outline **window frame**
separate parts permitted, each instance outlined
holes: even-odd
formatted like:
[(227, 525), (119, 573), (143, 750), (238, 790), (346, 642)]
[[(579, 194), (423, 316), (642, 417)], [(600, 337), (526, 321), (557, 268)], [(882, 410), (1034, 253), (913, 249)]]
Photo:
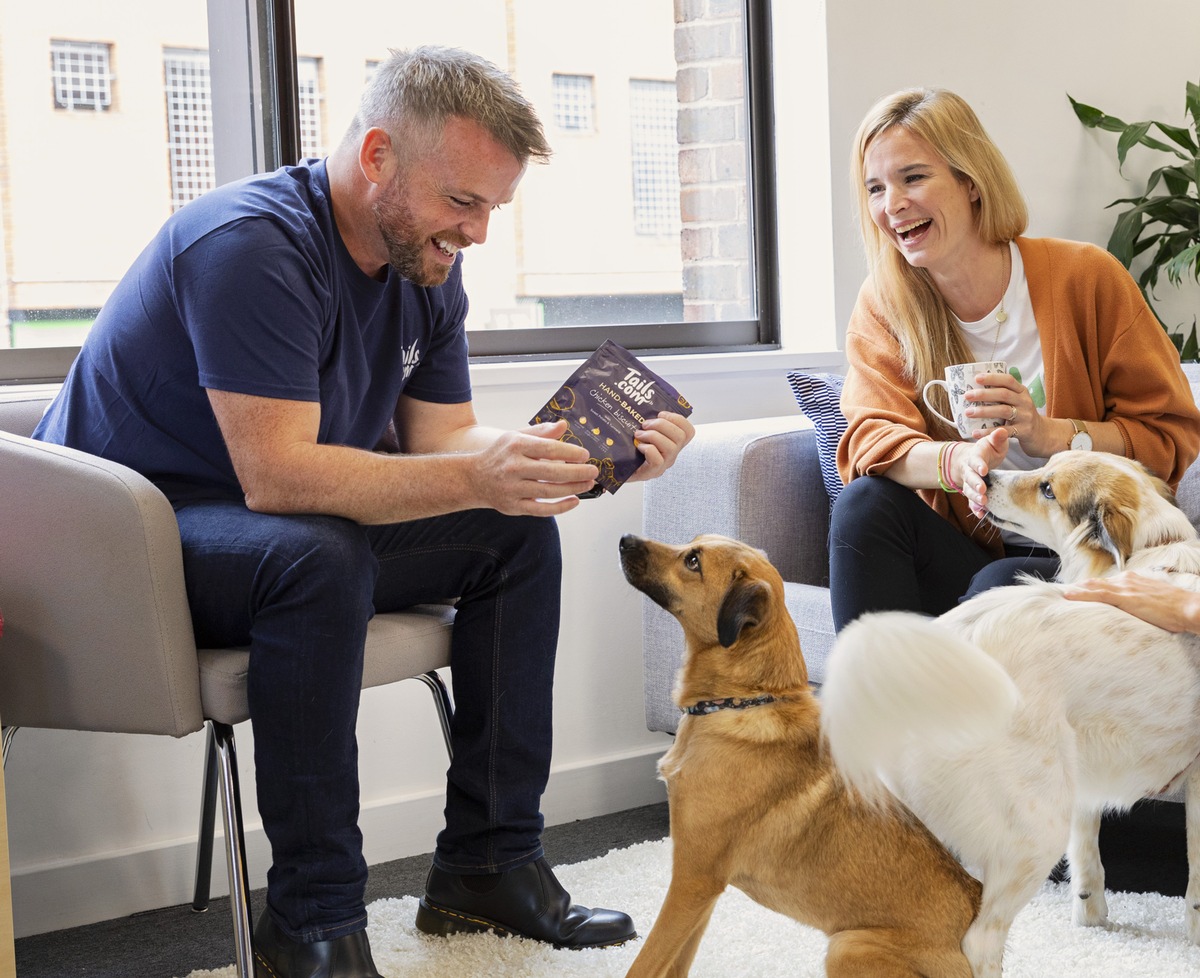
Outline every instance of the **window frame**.
[[(775, 185), (770, 0), (743, 0), (743, 16), (748, 136), (748, 201), (756, 317), (748, 320), (566, 326), (467, 331), (471, 363), (565, 359), (587, 355), (619, 330), (621, 344), (642, 354), (676, 354), (754, 352), (780, 349), (780, 297)], [(300, 159), (300, 104), (293, 0), (207, 0), (212, 111), (214, 120), (214, 162), (217, 185)], [(63, 379), (78, 352), (77, 346), (0, 350), (0, 385), (57, 383)]]

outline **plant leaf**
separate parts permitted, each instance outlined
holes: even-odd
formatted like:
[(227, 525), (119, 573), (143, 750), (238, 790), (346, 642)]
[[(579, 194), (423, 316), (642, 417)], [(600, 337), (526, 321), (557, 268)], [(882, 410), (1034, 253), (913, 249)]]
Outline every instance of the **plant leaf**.
[(1193, 125), (1200, 133), (1200, 84), (1195, 83), (1188, 81), (1186, 85), (1186, 93), (1185, 102), (1187, 111), (1191, 116), (1193, 121)]
[(1153, 122), (1163, 134), (1195, 157), (1198, 150), (1197, 143), (1190, 130), (1186, 128), (1167, 124), (1160, 121)]
[(1134, 256), (1134, 242), (1139, 235), (1143, 222), (1142, 214), (1140, 208), (1134, 208), (1119, 215), (1115, 224), (1106, 248), (1128, 269)]
[(1194, 320), (1191, 330), (1187, 337), (1181, 344), (1180, 349), (1181, 361), (1193, 362), (1200, 358), (1200, 343), (1197, 342), (1197, 322)]
[(1123, 173), (1123, 167), (1127, 154), (1132, 147), (1138, 144), (1145, 138), (1150, 126), (1150, 122), (1141, 122), (1128, 125), (1119, 137), (1117, 151), (1119, 172)]
[(1100, 128), (1108, 131), (1119, 132), (1123, 131), (1127, 126), (1125, 122), (1117, 118), (1106, 114), (1097, 108), (1078, 102), (1068, 94), (1068, 98), (1079, 120), (1088, 128)]
[(1157, 185), (1158, 179), (1161, 176), (1169, 192), (1174, 195), (1180, 196), (1188, 194), (1192, 181), (1193, 174), (1186, 167), (1180, 166), (1161, 167), (1153, 173), (1147, 183), (1147, 194)]
[(1165, 268), (1169, 281), (1178, 286), (1182, 284), (1183, 277), (1187, 275), (1200, 283), (1200, 243), (1192, 245), (1172, 258)]
[(1074, 112), (1079, 120), (1085, 127), (1094, 128), (1099, 125), (1101, 118), (1105, 115), (1102, 111), (1092, 106), (1079, 102), (1068, 94), (1067, 96)]

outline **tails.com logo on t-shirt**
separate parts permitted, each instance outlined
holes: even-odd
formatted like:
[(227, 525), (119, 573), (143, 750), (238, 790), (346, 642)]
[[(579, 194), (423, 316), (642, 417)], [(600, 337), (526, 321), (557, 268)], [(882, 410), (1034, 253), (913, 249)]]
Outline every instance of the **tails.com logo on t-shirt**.
[(409, 378), (413, 370), (419, 365), (421, 356), (418, 346), (418, 341), (414, 340), (411, 346), (402, 353), (404, 367), (403, 380), (406, 382)]

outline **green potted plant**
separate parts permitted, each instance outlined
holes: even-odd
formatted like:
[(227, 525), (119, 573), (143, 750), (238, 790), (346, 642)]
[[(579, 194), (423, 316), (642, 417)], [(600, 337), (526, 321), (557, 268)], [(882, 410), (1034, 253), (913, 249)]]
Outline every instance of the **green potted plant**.
[[(1107, 206), (1127, 205), (1118, 215), (1106, 248), (1129, 269), (1139, 256), (1149, 253), (1148, 264), (1136, 279), (1153, 310), (1153, 291), (1163, 273), (1172, 285), (1178, 287), (1186, 280), (1200, 281), (1200, 85), (1190, 81), (1186, 85), (1186, 114), (1190, 119), (1189, 125), (1179, 126), (1156, 120), (1128, 123), (1068, 96), (1077, 118), (1087, 127), (1119, 133), (1117, 148), (1118, 170), (1122, 174), (1127, 155), (1138, 144), (1170, 158), (1150, 174), (1144, 192), (1139, 196), (1118, 199)], [(1185, 333), (1186, 323), (1173, 330), (1154, 311), (1186, 360), (1200, 360), (1195, 316), (1189, 333)], [(1150, 136), (1151, 129), (1155, 128), (1168, 142)]]

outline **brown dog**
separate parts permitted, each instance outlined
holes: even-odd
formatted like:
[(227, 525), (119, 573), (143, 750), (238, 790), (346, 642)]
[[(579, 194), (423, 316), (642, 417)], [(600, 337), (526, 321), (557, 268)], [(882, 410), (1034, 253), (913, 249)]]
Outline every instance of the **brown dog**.
[(674, 870), (662, 909), (626, 978), (679, 978), (687, 974), (718, 897), (732, 883), (762, 905), (830, 934), (825, 973), (832, 978), (971, 978), (971, 968), (961, 949), (961, 940), (979, 907), (980, 887), (914, 816), (898, 804), (874, 808), (847, 792), (831, 765), (820, 739), (818, 702), (810, 690), (796, 629), (786, 609), (781, 577), (762, 552), (729, 538), (706, 534), (681, 547), (627, 535), (620, 540), (621, 566), (628, 581), (676, 617), (684, 629), (687, 647), (675, 690), (675, 701), (684, 711), (674, 743), (658, 764), (668, 790)]

